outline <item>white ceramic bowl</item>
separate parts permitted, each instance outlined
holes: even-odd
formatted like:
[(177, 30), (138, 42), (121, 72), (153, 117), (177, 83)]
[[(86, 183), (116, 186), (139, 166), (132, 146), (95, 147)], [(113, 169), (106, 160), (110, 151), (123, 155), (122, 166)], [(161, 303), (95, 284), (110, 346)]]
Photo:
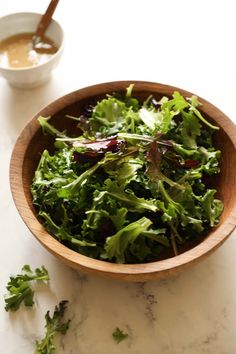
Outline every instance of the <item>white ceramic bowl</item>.
[[(13, 86), (21, 88), (32, 88), (40, 85), (47, 81), (50, 78), (52, 70), (57, 66), (63, 50), (64, 36), (63, 30), (59, 23), (52, 19), (52, 20), (46, 32), (46, 35), (53, 40), (59, 49), (49, 60), (44, 63), (35, 66), (23, 68), (6, 68), (0, 65), (0, 74)], [(38, 23), (42, 15), (42, 14), (24, 12), (22, 13), (15, 13), (0, 18), (0, 41), (14, 35), (22, 33), (31, 33), (35, 32)]]

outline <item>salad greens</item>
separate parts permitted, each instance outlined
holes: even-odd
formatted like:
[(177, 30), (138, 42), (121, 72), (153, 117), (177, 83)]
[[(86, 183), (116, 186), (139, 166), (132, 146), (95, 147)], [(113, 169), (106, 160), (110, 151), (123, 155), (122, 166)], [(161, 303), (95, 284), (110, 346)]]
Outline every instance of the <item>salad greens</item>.
[(6, 287), (9, 293), (5, 297), (5, 310), (7, 311), (11, 310), (12, 311), (16, 311), (20, 306), (22, 302), (26, 306), (32, 306), (34, 303), (33, 296), (34, 298), (34, 292), (30, 285), (31, 281), (48, 281), (49, 277), (48, 272), (44, 266), (40, 268), (36, 268), (35, 271), (32, 271), (29, 265), (23, 265), (21, 273), (15, 276), (11, 276), (9, 281)]
[(63, 334), (65, 334), (69, 328), (70, 320), (63, 322), (62, 321), (67, 304), (68, 301), (64, 301), (66, 300), (60, 302), (58, 306), (56, 306), (52, 317), (50, 315), (48, 310), (45, 316), (46, 323), (45, 326), (46, 331), (45, 336), (40, 342), (36, 340), (36, 347), (35, 354), (51, 354), (56, 348), (53, 342), (54, 338), (54, 336), (57, 332)]
[(178, 92), (174, 92), (171, 98), (163, 97), (159, 100), (151, 94), (143, 103), (132, 95), (133, 85), (129, 85), (124, 95), (115, 93), (104, 98), (94, 104), (87, 105), (78, 117), (68, 115), (68, 119), (73, 119), (76, 125), (73, 136), (64, 131), (59, 131), (49, 123), (50, 117), (38, 117), (39, 122), (44, 132), (52, 135), (55, 140), (55, 150), (52, 155), (46, 150), (42, 153), (31, 187), (33, 202), (48, 231), (64, 244), (74, 250), (87, 256), (103, 260), (120, 263), (134, 263), (147, 262), (160, 259), (164, 253), (173, 250), (173, 256), (177, 254), (182, 245), (189, 241), (197, 244), (210, 228), (217, 225), (223, 209), (223, 203), (215, 197), (216, 190), (209, 185), (209, 176), (215, 177), (220, 171), (219, 165), (220, 151), (214, 148), (212, 139), (213, 133), (219, 128), (207, 120), (198, 109), (200, 104), (196, 96), (185, 98)]

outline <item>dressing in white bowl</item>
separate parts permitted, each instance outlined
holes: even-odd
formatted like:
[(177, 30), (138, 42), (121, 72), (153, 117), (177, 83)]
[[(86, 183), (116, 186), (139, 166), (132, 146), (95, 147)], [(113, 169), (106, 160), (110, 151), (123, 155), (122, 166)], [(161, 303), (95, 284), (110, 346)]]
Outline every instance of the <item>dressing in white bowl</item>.
[(42, 15), (34, 13), (15, 13), (0, 18), (0, 74), (8, 81), (10, 85), (21, 88), (32, 88), (40, 85), (49, 80), (52, 70), (57, 66), (63, 50), (64, 35), (61, 26), (53, 19), (48, 27), (45, 35), (45, 39), (38, 50), (36, 50), (30, 47), (31, 42), (30, 37), (34, 32)]

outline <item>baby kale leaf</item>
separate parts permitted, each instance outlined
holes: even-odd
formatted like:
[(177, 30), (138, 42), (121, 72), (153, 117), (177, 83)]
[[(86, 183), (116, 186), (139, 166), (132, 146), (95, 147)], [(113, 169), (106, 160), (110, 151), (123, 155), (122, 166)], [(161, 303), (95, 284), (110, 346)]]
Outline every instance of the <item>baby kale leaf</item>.
[(34, 298), (34, 290), (30, 287), (32, 281), (48, 281), (49, 279), (48, 272), (44, 266), (40, 268), (36, 268), (35, 271), (32, 271), (29, 265), (24, 265), (22, 269), (21, 273), (15, 276), (11, 276), (9, 281), (6, 287), (9, 293), (5, 297), (5, 310), (7, 311), (11, 310), (12, 311), (17, 311), (23, 301), (25, 306), (32, 306), (34, 303), (33, 296)]
[(111, 260), (115, 258), (117, 263), (125, 263), (125, 252), (129, 245), (133, 243), (136, 239), (142, 232), (147, 230), (152, 223), (148, 218), (142, 216), (142, 218), (126, 226), (120, 230), (114, 235), (111, 236), (106, 239), (105, 248), (107, 258)]
[(67, 331), (69, 327), (70, 321), (70, 319), (63, 323), (63, 319), (64, 313), (66, 309), (68, 301), (65, 301), (65, 300), (60, 302), (58, 306), (56, 306), (52, 317), (50, 315), (49, 311), (46, 312), (45, 319), (46, 320), (45, 329), (46, 331), (45, 336), (40, 342), (36, 340), (36, 347), (35, 354), (51, 354), (56, 348), (53, 341), (54, 341), (54, 337), (56, 333), (60, 333), (64, 335)]
[(112, 334), (113, 337), (116, 342), (119, 343), (124, 340), (128, 337), (128, 334), (123, 332), (123, 330), (121, 330), (121, 329), (117, 327)]

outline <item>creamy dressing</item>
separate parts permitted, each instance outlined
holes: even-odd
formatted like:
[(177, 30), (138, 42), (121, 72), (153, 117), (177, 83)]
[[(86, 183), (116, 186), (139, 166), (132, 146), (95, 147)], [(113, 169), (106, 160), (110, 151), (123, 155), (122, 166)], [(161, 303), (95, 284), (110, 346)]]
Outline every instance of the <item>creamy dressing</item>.
[(52, 55), (59, 49), (52, 40), (47, 37), (43, 37), (37, 45), (33, 46), (33, 33), (23, 33), (16, 35), (12, 36), (0, 41), (0, 66), (7, 68), (23, 68), (33, 66), (44, 63), (49, 60)]

